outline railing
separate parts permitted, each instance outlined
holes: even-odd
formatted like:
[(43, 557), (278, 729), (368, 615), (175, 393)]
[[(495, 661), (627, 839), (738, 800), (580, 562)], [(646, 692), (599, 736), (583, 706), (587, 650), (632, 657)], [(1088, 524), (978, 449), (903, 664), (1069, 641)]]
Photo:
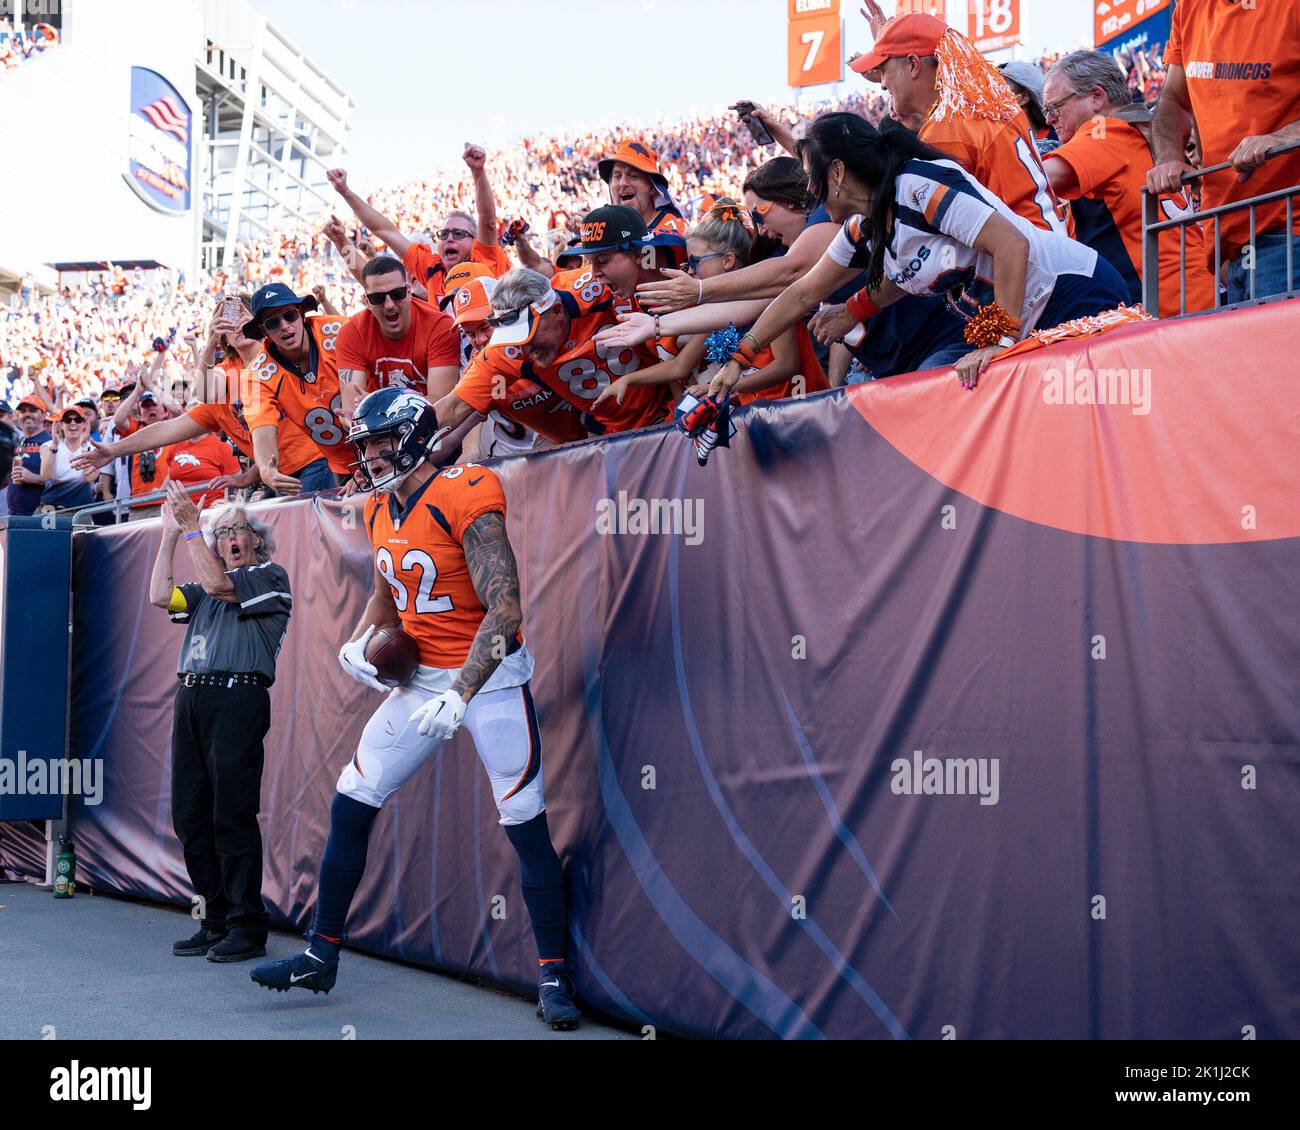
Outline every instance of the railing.
[[(1221, 248), (1219, 219), (1224, 215), (1250, 208), (1250, 246), (1254, 248), (1256, 240), (1256, 210), (1259, 206), (1286, 200), (1286, 240), (1287, 285), (1285, 291), (1267, 297), (1284, 297), (1300, 294), (1300, 290), (1293, 264), (1293, 241), (1291, 237), (1295, 198), (1300, 195), (1300, 184), (1289, 187), (1170, 219), (1161, 219), (1159, 197), (1143, 188), (1142, 304), (1149, 313), (1160, 316), (1159, 240), (1161, 233), (1177, 228), (1179, 232), (1180, 303), (1178, 317), (1188, 316), (1187, 303), (1186, 228), (1205, 220), (1213, 219), (1214, 273), (1214, 310), (1230, 308), (1220, 303)], [(1182, 175), (1180, 183), (1185, 186), (1209, 175), (1233, 168), (1231, 162), (1223, 162)], [(1267, 161), (1300, 148), (1300, 140), (1268, 151)], [(1255, 289), (1256, 271), (1249, 271), (1249, 298), (1242, 305), (1256, 301)], [(1192, 311), (1191, 315), (1207, 311)]]
[[(126, 499), (116, 499), (87, 506), (58, 509), (49, 512), (52, 516), (63, 517), (72, 514), (73, 527), (92, 524), (94, 516), (112, 512), (115, 516), (115, 523), (121, 523), (123, 514), (133, 509), (160, 504), (168, 499), (168, 491), (160, 489), (144, 495), (132, 496)], [(211, 481), (205, 483), (195, 484), (184, 484), (187, 492), (191, 494), (213, 489)]]

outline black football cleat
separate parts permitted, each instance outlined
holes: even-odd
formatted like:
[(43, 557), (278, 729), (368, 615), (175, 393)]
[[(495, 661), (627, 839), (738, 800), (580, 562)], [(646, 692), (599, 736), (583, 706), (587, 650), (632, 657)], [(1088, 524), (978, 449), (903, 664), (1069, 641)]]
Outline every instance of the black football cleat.
[(565, 1031), (576, 1029), (582, 1016), (573, 1001), (574, 989), (571, 975), (566, 964), (562, 962), (550, 962), (541, 967), (538, 986), (539, 998), (536, 1013), (552, 1030)]
[(338, 947), (313, 940), (305, 952), (286, 958), (264, 963), (254, 968), (250, 975), (252, 980), (270, 990), (285, 992), (292, 988), (308, 989), (315, 993), (329, 993), (336, 981), (338, 966)]

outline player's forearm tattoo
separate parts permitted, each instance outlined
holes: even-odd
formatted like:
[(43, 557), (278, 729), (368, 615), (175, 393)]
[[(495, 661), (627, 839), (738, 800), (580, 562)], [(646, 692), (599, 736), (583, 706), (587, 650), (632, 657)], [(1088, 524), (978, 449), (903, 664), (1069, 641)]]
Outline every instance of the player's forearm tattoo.
[(486, 612), (453, 688), (465, 699), (479, 691), (511, 648), (522, 622), (522, 617), (516, 561), (507, 534), (504, 516), (497, 511), (478, 517), (465, 532), (462, 544), (471, 580)]

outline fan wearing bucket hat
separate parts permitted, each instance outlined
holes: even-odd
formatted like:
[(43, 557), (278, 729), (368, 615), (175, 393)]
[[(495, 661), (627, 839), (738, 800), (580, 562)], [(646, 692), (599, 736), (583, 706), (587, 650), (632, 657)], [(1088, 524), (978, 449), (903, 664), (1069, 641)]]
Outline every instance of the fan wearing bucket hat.
[[(499, 279), (491, 296), (494, 331), (489, 346), (474, 357), (454, 391), (437, 405), (438, 417), (454, 426), (475, 412), (485, 413), (518, 379), (530, 380), (548, 389), (593, 419), (599, 431), (613, 433), (655, 424), (666, 418), (668, 394), (664, 386), (639, 386), (629, 391), (622, 404), (607, 400), (597, 407), (594, 402), (612, 380), (656, 360), (651, 346), (607, 348), (597, 343), (596, 334), (604, 327), (618, 323), (615, 295), (591, 270), (560, 272), (552, 278), (522, 267)], [(591, 230), (592, 245), (605, 238)]]
[[(478, 459), (530, 451), (538, 445), (538, 436), (554, 445), (588, 438), (579, 412), (550, 389), (529, 379), (519, 379), (510, 384), (502, 396), (493, 398), (481, 430), (464, 441), (466, 452), (478, 451)], [(471, 277), (450, 294), (448, 305), (468, 346), (467, 366), (474, 355), (488, 347), (495, 328), (489, 320), (492, 316), (491, 297), (497, 282), (491, 278)], [(469, 265), (463, 264), (448, 274), (450, 289), (457, 273)]]
[(263, 342), (263, 347), (241, 376), (240, 399), (252, 439), (261, 482), (280, 494), (331, 489), (349, 472), (352, 456), (346, 442), (347, 428), (337, 415), (342, 405), (338, 376), (336, 342), (344, 320), (327, 314), (311, 313), (319, 307), (314, 296), (299, 297), (285, 284), (275, 283), (257, 289), (252, 296), (251, 318), (244, 328), (245, 337)]
[(346, 321), (337, 339), (337, 361), (342, 398), (341, 418), (351, 421), (356, 406), (367, 393), (385, 387), (405, 387), (433, 401), (453, 389), (460, 375), (460, 336), (451, 317), (433, 303), (414, 300), (406, 268), (392, 255), (380, 255), (370, 260), (360, 273), (367, 308)]
[(611, 205), (629, 207), (636, 211), (651, 232), (672, 234), (685, 239), (688, 226), (674, 202), (670, 193), (667, 179), (660, 170), (656, 154), (639, 140), (625, 139), (617, 146), (613, 155), (598, 161), (597, 168), (600, 177), (608, 185)]

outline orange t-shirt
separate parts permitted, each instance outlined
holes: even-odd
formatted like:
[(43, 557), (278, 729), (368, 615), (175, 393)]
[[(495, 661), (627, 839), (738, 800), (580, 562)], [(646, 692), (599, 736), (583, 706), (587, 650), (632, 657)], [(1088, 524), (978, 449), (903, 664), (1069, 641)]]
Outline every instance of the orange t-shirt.
[(474, 521), (488, 512), (506, 513), (506, 501), (499, 480), (490, 469), (468, 463), (438, 472), (400, 508), (391, 493), (378, 492), (366, 503), (365, 518), (375, 556), (375, 570), (390, 586), (403, 630), (418, 643), (420, 664), (452, 670), (463, 666), (486, 611), (473, 585), (462, 546), (463, 534)]
[(361, 390), (368, 392), (391, 386), (408, 388), (424, 396), (429, 397), (427, 378), (429, 371), (440, 368), (460, 369), (461, 335), (453, 319), (429, 303), (413, 300), (411, 304), (411, 324), (406, 336), (399, 340), (390, 340), (383, 335), (373, 314), (368, 309), (348, 319), (339, 335), (336, 349), (337, 367), (340, 371), (353, 370), (366, 374)]
[(506, 394), (517, 379), (531, 380), (552, 390), (580, 411), (589, 413), (612, 434), (662, 422), (669, 395), (664, 385), (631, 386), (621, 405), (612, 397), (593, 410), (592, 403), (612, 380), (654, 362), (654, 354), (637, 349), (610, 350), (596, 345), (594, 335), (603, 327), (617, 322), (613, 293), (588, 270), (578, 269), (556, 273), (551, 282), (571, 320), (569, 343), (550, 366), (540, 369), (525, 359), (518, 346), (490, 346), (474, 356), (454, 391), (463, 402), (484, 413), (494, 404), (494, 386), (504, 378)]
[[(432, 302), (443, 296), (446, 270), (438, 253), (425, 243), (412, 243), (402, 261), (411, 277), (422, 284), (428, 292)], [(490, 270), (493, 278), (499, 278), (511, 269), (510, 259), (499, 246), (480, 243), (476, 238), (472, 246), (470, 261), (482, 264)]]
[(928, 117), (919, 132), (919, 139), (947, 154), (1016, 213), (1041, 229), (1069, 235), (1069, 223), (1061, 218), (1056, 197), (1052, 190), (1031, 135), (1028, 120), (1023, 112), (1008, 122), (947, 117), (940, 123)]
[(245, 370), (241, 382), (241, 402), (250, 433), (265, 425), (278, 428), (279, 470), (291, 476), (324, 456), (333, 472), (348, 474), (354, 459), (346, 440), (348, 428), (337, 417), (342, 405), (336, 363), (336, 341), (344, 322), (337, 316), (313, 314), (307, 317), (307, 330), (313, 342), (306, 373), (299, 375), (284, 367), (264, 349)]
[(235, 405), (220, 403), (200, 404), (189, 410), (187, 415), (211, 434), (224, 433), (237, 448), (249, 459), (254, 458), (251, 436), (240, 405), (237, 401)]
[[(218, 476), (238, 474), (241, 468), (229, 446), (216, 435), (208, 434), (193, 439), (167, 446), (163, 451), (160, 461), (166, 467), (166, 477), (183, 484), (203, 484)], [(190, 491), (195, 498), (202, 492)]]
[[(1244, 137), (1270, 134), (1300, 117), (1300, 6), (1293, 0), (1278, 3), (1232, 4), (1219, 0), (1181, 0), (1174, 9), (1169, 39), (1162, 56), (1165, 64), (1183, 67), (1192, 111), (1199, 130), (1203, 164), (1207, 166), (1224, 162)], [(1202, 207), (1210, 208), (1300, 184), (1300, 151), (1272, 158), (1242, 183), (1232, 168), (1210, 175), (1202, 181)], [(1237, 256), (1250, 239), (1249, 208), (1219, 217), (1223, 263)], [(1279, 232), (1285, 227), (1285, 199), (1256, 209), (1256, 233)], [(1300, 233), (1300, 202), (1293, 200), (1293, 232)], [(1207, 229), (1208, 262), (1214, 263), (1212, 220)]]
[[(1079, 188), (1068, 195), (1072, 200), (1082, 196), (1101, 202), (1103, 218), (1100, 230), (1087, 233), (1089, 244), (1109, 259), (1126, 254), (1128, 264), (1113, 263), (1126, 281), (1135, 276), (1140, 281), (1142, 270), (1142, 190), (1153, 161), (1147, 140), (1137, 127), (1120, 119), (1107, 117), (1079, 128), (1072, 138), (1048, 155), (1048, 159), (1060, 159), (1071, 167)], [(1204, 260), (1205, 237), (1201, 225), (1190, 225), (1185, 229), (1187, 249), (1186, 311), (1212, 309), (1216, 288)], [(1180, 314), (1180, 236), (1177, 230), (1168, 230), (1160, 237), (1160, 316), (1167, 317)], [(1192, 204), (1184, 191), (1176, 195), (1161, 197), (1161, 207), (1167, 219), (1190, 213)], [(1114, 247), (1116, 234), (1123, 248)]]

